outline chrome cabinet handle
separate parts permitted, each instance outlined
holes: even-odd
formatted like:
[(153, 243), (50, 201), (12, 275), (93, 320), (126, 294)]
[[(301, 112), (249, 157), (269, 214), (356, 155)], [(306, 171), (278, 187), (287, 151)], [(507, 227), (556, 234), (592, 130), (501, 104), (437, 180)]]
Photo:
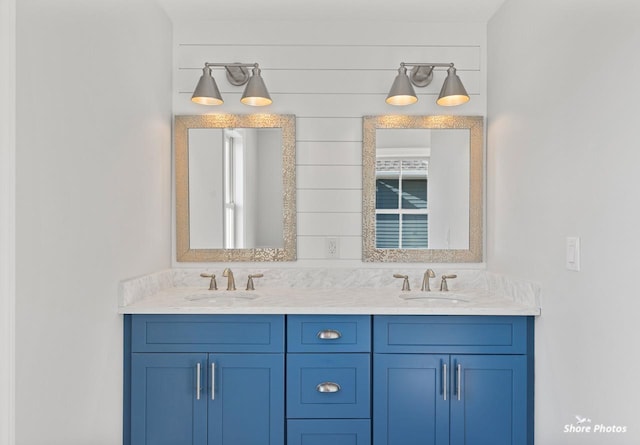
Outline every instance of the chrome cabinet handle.
[(321, 383), (316, 386), (316, 390), (321, 393), (335, 393), (341, 390), (341, 388), (339, 384), (332, 382), (325, 382)]
[(442, 375), (443, 375), (443, 398), (446, 402), (447, 398), (448, 389), (447, 380), (447, 364), (443, 363)]
[(322, 340), (333, 340), (341, 338), (342, 334), (339, 331), (331, 329), (325, 329), (327, 330), (322, 330), (317, 333), (317, 338), (318, 338)]
[(201, 364), (197, 362), (196, 367), (196, 400), (200, 400), (201, 386)]
[(460, 401), (461, 399), (461, 370), (462, 372), (461, 364), (458, 363), (457, 366), (457, 400)]
[(215, 400), (215, 362), (212, 362), (211, 365), (211, 400)]

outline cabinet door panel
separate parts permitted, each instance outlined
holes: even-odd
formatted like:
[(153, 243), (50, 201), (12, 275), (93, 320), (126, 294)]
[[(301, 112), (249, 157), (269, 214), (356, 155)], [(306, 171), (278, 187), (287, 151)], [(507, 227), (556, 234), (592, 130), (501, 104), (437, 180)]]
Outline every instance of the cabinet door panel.
[(445, 355), (374, 354), (374, 380), (373, 423), (374, 445), (424, 445), (449, 444), (449, 391), (446, 401), (444, 395), (443, 365), (449, 365), (449, 357)]
[[(526, 356), (470, 356), (452, 356), (452, 375), (454, 396), (451, 401), (451, 445), (525, 445), (527, 441), (526, 394), (527, 396)], [(460, 367), (460, 401), (457, 396), (458, 380), (458, 363)]]
[[(209, 372), (211, 372), (211, 363), (215, 364), (214, 379), (209, 379), (207, 396), (209, 408), (208, 414), (209, 420), (209, 445), (237, 445), (241, 444), (262, 445), (284, 444), (284, 354), (210, 354), (209, 359)], [(214, 400), (211, 396), (213, 382)]]
[[(190, 354), (176, 353), (168, 354), (132, 354), (131, 433), (131, 443), (138, 445), (206, 445), (206, 440), (206, 371), (207, 354)], [(196, 394), (197, 363), (200, 363), (200, 374), (202, 387), (199, 401)]]

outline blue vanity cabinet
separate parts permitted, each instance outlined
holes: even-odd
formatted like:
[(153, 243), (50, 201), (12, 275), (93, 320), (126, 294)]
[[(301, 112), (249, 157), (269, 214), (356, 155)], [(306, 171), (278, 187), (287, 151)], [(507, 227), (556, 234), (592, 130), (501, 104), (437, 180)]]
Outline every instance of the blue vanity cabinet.
[(287, 374), (286, 381), (287, 445), (371, 445), (371, 316), (331, 315), (289, 315), (287, 319)]
[(508, 316), (305, 315), (126, 315), (125, 320), (124, 445), (467, 445), (533, 445), (533, 318)]
[[(125, 444), (142, 445), (235, 445), (239, 444), (272, 445), (284, 444), (284, 316), (256, 315), (237, 316), (229, 315), (133, 315), (125, 321), (125, 353), (129, 350), (129, 360), (125, 355), (125, 401), (130, 400), (129, 407), (125, 406)], [(127, 378), (127, 366), (131, 372)]]
[(533, 445), (533, 319), (528, 317), (467, 316), (375, 316), (374, 320), (373, 373), (373, 445)]

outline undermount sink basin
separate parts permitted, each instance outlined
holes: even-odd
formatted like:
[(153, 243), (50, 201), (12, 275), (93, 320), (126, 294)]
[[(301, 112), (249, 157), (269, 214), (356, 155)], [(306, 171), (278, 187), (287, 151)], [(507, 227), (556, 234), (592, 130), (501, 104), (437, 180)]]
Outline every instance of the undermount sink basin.
[(260, 297), (260, 294), (255, 291), (250, 291), (238, 290), (234, 291), (220, 290), (215, 291), (204, 291), (201, 293), (190, 295), (184, 298), (189, 301), (193, 301), (212, 302), (211, 303), (237, 300), (238, 301), (245, 301), (254, 300)]
[(416, 301), (430, 303), (441, 303), (439, 304), (447, 303), (454, 304), (463, 303), (467, 303), (470, 301), (460, 297), (454, 294), (440, 293), (435, 294), (426, 292), (419, 292), (411, 293), (407, 292), (409, 293), (404, 293), (399, 296), (401, 299), (409, 301)]

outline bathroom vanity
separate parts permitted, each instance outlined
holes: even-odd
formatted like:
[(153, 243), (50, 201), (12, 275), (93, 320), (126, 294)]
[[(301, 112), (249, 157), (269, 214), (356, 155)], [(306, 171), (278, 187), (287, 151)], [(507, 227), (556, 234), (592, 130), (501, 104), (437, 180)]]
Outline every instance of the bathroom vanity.
[[(179, 444), (359, 445), (466, 444), (483, 443), (520, 445), (533, 444), (533, 318), (541, 312), (536, 300), (525, 302), (526, 285), (504, 285), (519, 296), (511, 300), (490, 285), (486, 290), (451, 289), (450, 294), (411, 292), (412, 300), (395, 288), (267, 288), (257, 291), (255, 298), (246, 291), (213, 291), (187, 286), (165, 287), (131, 282), (121, 293), (121, 312), (125, 313), (125, 444)], [(146, 286), (148, 294), (134, 301), (131, 296)]]

